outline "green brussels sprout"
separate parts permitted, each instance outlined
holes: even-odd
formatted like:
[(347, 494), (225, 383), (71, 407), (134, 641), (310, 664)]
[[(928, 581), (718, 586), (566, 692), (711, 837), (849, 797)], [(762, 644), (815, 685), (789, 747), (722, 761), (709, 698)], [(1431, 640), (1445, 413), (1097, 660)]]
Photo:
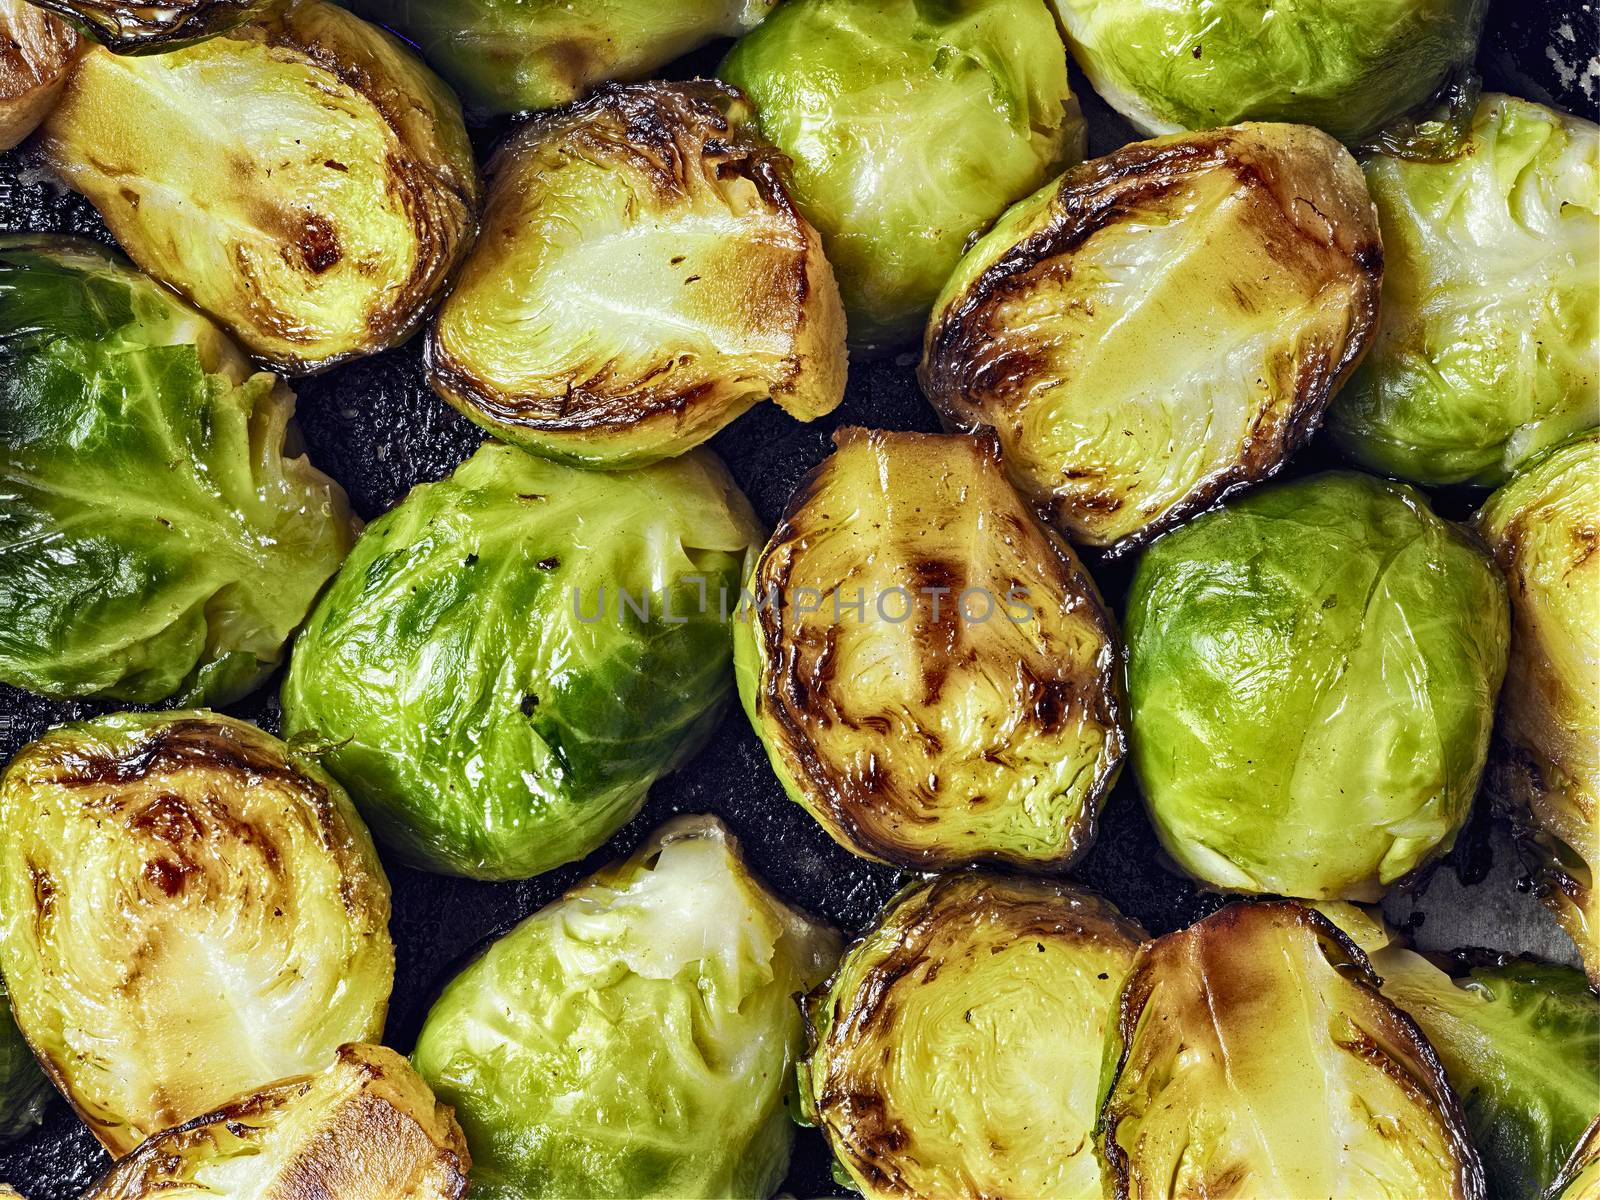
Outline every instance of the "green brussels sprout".
[(763, 133), (793, 160), (793, 190), (800, 209), (819, 231), (843, 293), (852, 345), (869, 349), (905, 340), (921, 322), (970, 237), (1083, 153), (1086, 128), (1069, 85), (1064, 48), (1045, 0), (788, 0), (733, 47), (719, 74), (755, 100)]
[(29, 235), (0, 239), (0, 523), (0, 680), (53, 697), (98, 696), (133, 702), (227, 702), (253, 689), (279, 661), (282, 650), (354, 540), (343, 490), (295, 453), (292, 392), (270, 373), (256, 373), (215, 325), (93, 243)]
[(800, 1073), (802, 1110), (822, 1128), (851, 1186), (871, 1200), (913, 1196), (979, 1200), (1000, 1196), (1100, 1200), (1102, 1173), (1091, 1149), (1099, 1062), (1119, 985), (1144, 934), (1100, 898), (1064, 884), (968, 873), (917, 882), (891, 901), (876, 927), (848, 951), (834, 978), (807, 1000), (813, 1048)]
[(475, 112), (487, 115), (550, 107), (578, 100), (603, 81), (643, 78), (682, 55), (716, 38), (737, 36), (758, 24), (777, 0), (586, 0), (580, 5), (567, 0), (345, 0), (351, 8), (394, 29), (414, 43)]
[(10, 1142), (29, 1132), (39, 1124), (53, 1090), (16, 1025), (4, 984), (0, 981), (0, 1144)]
[(1595, 602), (1600, 586), (1600, 432), (1590, 432), (1548, 453), (1490, 497), (1475, 523), (1509, 581), (1512, 617), (1511, 654), (1487, 779), (1490, 791), (1540, 860), (1541, 895), (1578, 946), (1592, 983), (1600, 988), (1600, 722), (1600, 632)]
[(662, 826), (630, 859), (607, 867), (504, 935), (448, 985), (425, 1021), (412, 1060), (443, 1101), (454, 1106), (472, 1152), (473, 1200), (537, 1200), (583, 1196), (698, 1198), (767, 1198), (786, 1173), (793, 1127), (786, 1107), (804, 1035), (795, 997), (822, 981), (838, 956), (839, 940), (830, 929), (785, 904), (748, 871), (733, 837), (714, 817), (685, 817)]
[(1454, 160), (1430, 163), (1377, 152), (1364, 161), (1369, 186), (1377, 205), (1387, 256), (1379, 328), (1372, 352), (1329, 410), (1329, 426), (1343, 451), (1377, 471), (1424, 483), (1499, 484), (1530, 458), (1600, 420), (1600, 126), (1523, 100), (1485, 94), (1462, 152)]
[(728, 614), (736, 603), (744, 563), (761, 536), (753, 514), (719, 462), (705, 450), (631, 473), (582, 472), (490, 442), (444, 482), (424, 485), (368, 528), (298, 639), (282, 694), (285, 734), (302, 741), (350, 791), (380, 836), (409, 861), (433, 870), (484, 878), (530, 877), (590, 853), (636, 813), (651, 782), (691, 756), (708, 736), (730, 684)]
[(1107, 1196), (1146, 1200), (1206, 1196), (1282, 1200), (1287, 1197), (1378, 1197), (1480, 1200), (1486, 1195), (1481, 1164), (1439, 1059), (1415, 1024), (1378, 991), (1378, 981), (1360, 950), (1325, 917), (1296, 903), (1279, 901), (1235, 904), (1141, 949), (1126, 979), (1108, 1036), (1101, 1080), (1102, 1105), (1096, 1139), (1108, 1177)]
[(319, 1073), (279, 1081), (151, 1138), (117, 1163), (82, 1200), (461, 1200), (467, 1194), (469, 1158), (462, 1133), (449, 1107), (440, 1104), (403, 1056), (381, 1046), (355, 1044), (340, 1046), (332, 1064)]
[(1314, 125), (1349, 143), (1428, 101), (1456, 68), (1472, 61), (1489, 0), (1240, 0), (1053, 0), (1074, 56), (1099, 95), (1147, 134), (1161, 134), (1231, 125), (1244, 120), (1286, 121)]
[(0, 151), (13, 148), (31, 134), (54, 104), (80, 51), (78, 34), (70, 24), (24, 0), (0, 0)]
[(919, 373), (924, 390), (949, 427), (998, 431), (1013, 481), (1063, 533), (1078, 542), (1120, 553), (1231, 493), (1273, 475), (1316, 429), (1328, 401), (1365, 351), (1375, 328), (1383, 257), (1376, 217), (1355, 160), (1332, 138), (1305, 126), (1260, 124), (1136, 143), (1074, 169), (1012, 209), (965, 256), (934, 305)]
[(99, 1140), (116, 1156), (132, 1151), (144, 1138), (209, 1111), (248, 1088), (324, 1066), (344, 1041), (376, 1039), (382, 1029), (394, 970), (388, 884), (365, 829), (338, 785), (275, 738), (243, 722), (201, 711), (114, 715), (54, 730), (21, 751), (0, 779), (0, 957), (18, 1026), (49, 1074)]
[(480, 252), (470, 256), (426, 343), (431, 383), (444, 398), (497, 436), (538, 454), (595, 467), (634, 465), (678, 454), (704, 441), (755, 403), (770, 397), (802, 421), (829, 413), (842, 399), (846, 369), (844, 316), (831, 270), (814, 231), (790, 202), (776, 153), (753, 136), (749, 104), (723, 84), (610, 85), (586, 102), (535, 118), (510, 137), (493, 162)]
[(32, 0), (86, 28), (100, 43), (121, 54), (163, 52), (222, 33), (240, 24), (267, 7), (271, 0), (157, 0), (153, 3), (140, 0)]
[(85, 54), (41, 131), (45, 157), (64, 182), (90, 200), (133, 261), (223, 323), (261, 362), (302, 373), (398, 344), (414, 330), (472, 241), (478, 197), (477, 173), (457, 100), (397, 39), (324, 0), (292, 0), (218, 37), (176, 51), (140, 57), (119, 56), (97, 47)]
[(1144, 554), (1134, 575), (1126, 615), (1133, 760), (1154, 826), (1166, 850), (1187, 872), (1216, 888), (1323, 899), (1375, 899), (1390, 884), (1449, 847), (1469, 812), (1487, 752), (1495, 701), (1506, 667), (1510, 628), (1505, 585), (1481, 548), (1407, 488), (1356, 474), (1334, 473), (1262, 489), (1162, 537)]
[(1600, 1119), (1596, 1119), (1588, 1128), (1547, 1193), (1548, 1200), (1600, 1200)]
[(925, 871), (991, 861), (1040, 870), (1065, 867), (1089, 847), (1100, 807), (1118, 775), (1125, 747), (1114, 625), (1093, 583), (1065, 542), (1040, 524), (1006, 482), (995, 439), (843, 429), (836, 437), (837, 451), (803, 482), (757, 563), (734, 631), (736, 671), (742, 702), (786, 791), (841, 845), (866, 857)]

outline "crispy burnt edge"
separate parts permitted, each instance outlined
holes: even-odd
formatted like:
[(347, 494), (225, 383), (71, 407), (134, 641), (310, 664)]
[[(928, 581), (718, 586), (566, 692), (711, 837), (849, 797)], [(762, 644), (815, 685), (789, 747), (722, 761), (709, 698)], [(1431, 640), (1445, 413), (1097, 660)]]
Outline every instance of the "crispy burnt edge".
[[(806, 806), (836, 841), (864, 857), (917, 872), (940, 871), (972, 866), (1000, 866), (1047, 874), (1063, 872), (1085, 854), (1097, 836), (1099, 814), (1128, 755), (1128, 737), (1122, 675), (1122, 644), (1117, 626), (1096, 585), (1063, 539), (1018, 497), (1021, 509), (1050, 547), (1068, 592), (1087, 600), (1087, 611), (1109, 650), (1093, 682), (1104, 707), (1104, 725), (1113, 743), (1111, 761), (1089, 790), (1066, 834), (1066, 848), (1058, 855), (1039, 859), (1001, 850), (963, 856), (912, 851), (867, 829), (852, 813), (855, 798), (839, 791), (808, 734), (804, 703), (790, 700), (804, 690), (794, 686), (793, 655), (786, 653), (780, 606), (753, 605), (750, 616), (759, 650), (759, 672), (755, 698), (757, 713), (767, 723), (792, 778), (809, 800)], [(804, 537), (804, 510), (820, 494), (835, 457), (831, 454), (801, 479), (751, 573), (755, 595), (765, 595), (770, 583), (780, 598), (787, 594), (788, 573), (770, 580), (778, 550)], [(956, 439), (967, 443), (985, 464), (999, 472), (998, 483), (1010, 491), (997, 435), (986, 427), (973, 433), (932, 434), (868, 430), (848, 425), (834, 432), (836, 448), (858, 438), (911, 440)], [(774, 666), (789, 663), (785, 671)]]
[[(1588, 1167), (1600, 1161), (1600, 1116), (1597, 1116), (1587, 1127), (1544, 1193), (1542, 1200), (1565, 1200), (1564, 1193)], [(1580, 1195), (1573, 1200), (1584, 1200)]]
[[(1221, 168), (1232, 170), (1240, 185), (1272, 197), (1288, 228), (1299, 230), (1302, 224), (1278, 202), (1278, 195), (1255, 161), (1255, 150), (1234, 128), (1186, 134), (1176, 141), (1134, 143), (1069, 169), (1059, 181), (1044, 224), (999, 256), (963, 292), (955, 304), (945, 306), (930, 320), (918, 369), (919, 382), (946, 429), (970, 433), (985, 428), (983, 402), (968, 397), (990, 394), (992, 386), (968, 386), (965, 365), (977, 347), (1000, 339), (1004, 331), (992, 331), (984, 314), (997, 304), (1032, 288), (1036, 273), (1051, 271), (1053, 261), (1074, 253), (1095, 234), (1137, 211), (1140, 204), (1167, 196), (1194, 173)], [(1331, 365), (1324, 356), (1299, 364), (1294, 402), (1285, 420), (1270, 423), (1282, 435), (1268, 438), (1265, 414), (1258, 414), (1248, 435), (1250, 448), (1234, 464), (1139, 530), (1109, 544), (1091, 546), (1108, 562), (1141, 548), (1195, 514), (1277, 475), (1290, 458), (1310, 441), (1334, 395), (1365, 356), (1376, 336), (1384, 259), (1375, 209), (1369, 233), (1349, 250), (1339, 250), (1357, 271), (1359, 297), (1341, 360)], [(1033, 485), (1018, 480), (1019, 491), (1029, 497), (1043, 521), (1055, 528), (1062, 505), (1059, 497), (1041, 498)], [(1037, 367), (1036, 359), (1024, 349), (1010, 351), (999, 361), (1012, 364), (999, 383), (1015, 383)], [(1251, 151), (1241, 157), (1230, 152), (1242, 143)], [(1109, 507), (1121, 507), (1122, 499), (1112, 497)]]
[[(719, 179), (737, 175), (753, 183), (763, 203), (786, 221), (806, 248), (796, 258), (788, 283), (796, 314), (795, 341), (813, 318), (809, 305), (813, 259), (822, 254), (820, 242), (797, 210), (787, 188), (788, 157), (759, 139), (746, 113), (754, 110), (741, 91), (720, 81), (698, 80), (680, 83), (606, 83), (584, 100), (530, 117), (509, 134), (486, 167), (491, 210), (496, 188), (517, 168), (520, 158), (546, 139), (576, 138), (587, 148), (619, 157), (667, 203), (685, 194), (685, 169), (674, 128), (697, 135), (702, 159)], [(642, 381), (625, 380), (625, 389), (611, 390), (569, 383), (560, 397), (544, 392), (505, 393), (483, 381), (443, 345), (436, 321), (424, 339), (423, 360), (430, 384), (441, 395), (501, 426), (557, 435), (631, 430), (683, 412), (717, 387), (709, 381), (682, 388), (653, 386), (654, 378), (675, 373), (671, 363), (658, 364)], [(801, 370), (799, 355), (790, 355), (784, 378), (765, 382), (773, 398), (791, 390)], [(527, 411), (559, 398), (560, 414), (544, 418)], [(595, 136), (609, 124), (622, 136)], [(609, 365), (594, 378), (606, 381), (611, 377)]]
[[(1008, 926), (1021, 939), (1028, 930), (1039, 929), (1037, 936), (1099, 937), (1106, 933), (1125, 937), (1137, 947), (1148, 943), (1148, 933), (1098, 893), (1074, 883), (1035, 876), (966, 872), (919, 879), (901, 888), (883, 908), (873, 925), (845, 949), (832, 975), (800, 1000), (807, 1045), (802, 1103), (807, 1119), (822, 1131), (834, 1158), (844, 1163), (843, 1141), (825, 1115), (841, 1098), (869, 1110), (877, 1126), (862, 1153), (848, 1155), (879, 1194), (915, 1194), (878, 1164), (904, 1148), (907, 1136), (903, 1128), (886, 1121), (882, 1096), (840, 1092), (832, 1085), (833, 1071), (820, 1078), (814, 1066), (826, 1043), (832, 1045), (842, 1024), (848, 1026), (852, 1036), (843, 1039), (847, 1048), (856, 1042), (855, 1034), (873, 1022), (888, 1001), (888, 994), (899, 980), (928, 960), (926, 945), (934, 926), (955, 916), (968, 914), (987, 901), (991, 911), (1004, 903), (1009, 912), (1038, 911), (1053, 900), (1064, 900), (1077, 928), (1066, 929), (1060, 917), (1046, 928), (1043, 914), (1032, 923)], [(895, 944), (882, 959), (866, 971), (847, 1011), (834, 991), (850, 965), (851, 959), (875, 938), (893, 931)], [(996, 900), (996, 889), (1010, 889), (1013, 894)]]
[(131, 0), (29, 0), (89, 29), (98, 42), (117, 54), (132, 55), (164, 52), (225, 32), (249, 19), (254, 12), (266, 7), (267, 0), (168, 0), (164, 3), (136, 3)]
[(1100, 1149), (1112, 1200), (1139, 1200), (1130, 1189), (1129, 1162), (1116, 1137), (1122, 1118), (1111, 1102), (1123, 1074), (1140, 1021), (1153, 992), (1152, 961), (1168, 942), (1175, 944), (1222, 929), (1225, 933), (1245, 920), (1272, 919), (1279, 913), (1310, 930), (1331, 967), (1393, 1017), (1396, 1030), (1409, 1043), (1426, 1075), (1416, 1083), (1438, 1113), (1457, 1165), (1456, 1200), (1487, 1200), (1487, 1183), (1482, 1164), (1469, 1134), (1465, 1116), (1434, 1048), (1411, 1016), (1381, 994), (1380, 980), (1364, 951), (1345, 932), (1317, 911), (1290, 900), (1248, 900), (1232, 903), (1188, 927), (1146, 944), (1139, 952), (1123, 984), (1109, 1027), (1116, 1039), (1116, 1062), (1107, 1075), (1093, 1136), (1096, 1147)]

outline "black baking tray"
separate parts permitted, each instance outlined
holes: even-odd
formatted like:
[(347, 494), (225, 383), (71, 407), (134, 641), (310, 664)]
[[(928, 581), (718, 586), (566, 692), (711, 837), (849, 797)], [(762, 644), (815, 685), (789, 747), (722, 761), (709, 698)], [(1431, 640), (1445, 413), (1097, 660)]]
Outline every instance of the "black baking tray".
[[(854, 934), (864, 930), (904, 876), (841, 850), (782, 792), (741, 712), (733, 704), (705, 751), (654, 787), (642, 812), (588, 860), (520, 883), (486, 883), (429, 875), (391, 862), (397, 970), (385, 1041), (408, 1052), (438, 990), (476, 950), (593, 869), (635, 847), (650, 830), (676, 813), (716, 812), (737, 832), (754, 867), (786, 897)], [(413, 485), (447, 475), (481, 441), (482, 433), (430, 394), (414, 343), (298, 383), (300, 424), (311, 458), (346, 488), (357, 511), (369, 521), (399, 501)], [(1570, 958), (1571, 949), (1534, 901), (1508, 842), (1480, 808), (1452, 854), (1416, 891), (1390, 897), (1388, 914), (1430, 949), (1473, 946)], [(844, 403), (832, 416), (808, 425), (796, 423), (771, 405), (760, 405), (712, 441), (765, 522), (774, 523), (799, 479), (830, 452), (832, 430), (846, 426), (933, 431), (937, 420), (917, 389), (910, 352), (852, 365)], [(1479, 58), (1486, 86), (1596, 117), (1596, 16), (1585, 0), (1493, 0)], [(1127, 772), (1105, 807), (1097, 842), (1071, 876), (1102, 892), (1155, 935), (1181, 927), (1224, 903), (1165, 867)], [(0, 1176), (33, 1200), (75, 1200), (109, 1161), (66, 1104), (56, 1099), (39, 1130), (0, 1152)], [(50, 231), (111, 240), (89, 204), (55, 187), (25, 149), (0, 156), (0, 231)], [(55, 724), (104, 712), (110, 705), (49, 702), (0, 684), (0, 762)], [(815, 1131), (800, 1131), (786, 1191), (800, 1197), (844, 1196), (830, 1175), (827, 1148)], [(1135, 135), (1074, 76), (1091, 124), (1091, 154), (1107, 153)], [(274, 681), (228, 711), (276, 732), (280, 717)], [(1128, 567), (1086, 559), (1108, 600), (1120, 610)], [(1336, 457), (1319, 439), (1291, 464), (1291, 474), (1328, 467)], [(1463, 517), (1481, 497), (1450, 490), (1433, 497), (1445, 515)], [(677, 65), (673, 75), (710, 73), (724, 47), (713, 47)], [(504, 127), (476, 131), (480, 151), (493, 146)]]

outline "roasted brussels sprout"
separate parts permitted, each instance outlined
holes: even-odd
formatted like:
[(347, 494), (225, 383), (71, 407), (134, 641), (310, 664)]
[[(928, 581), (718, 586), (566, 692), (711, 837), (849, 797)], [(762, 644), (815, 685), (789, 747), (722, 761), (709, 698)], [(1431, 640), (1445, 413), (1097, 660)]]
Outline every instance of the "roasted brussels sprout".
[(686, 817), (666, 824), (632, 858), (606, 868), (506, 934), (448, 985), (423, 1026), (413, 1061), (443, 1101), (454, 1105), (472, 1151), (474, 1200), (541, 1200), (546, 1197), (769, 1197), (786, 1172), (792, 1129), (786, 1103), (804, 1036), (795, 997), (825, 978), (840, 949), (835, 933), (774, 897), (746, 868), (733, 836), (713, 817)]
[(1596, 621), (1600, 575), (1600, 432), (1591, 432), (1553, 450), (1495, 493), (1477, 516), (1476, 525), (1509, 580), (1513, 621), (1510, 659), (1488, 776), (1489, 789), (1541, 860), (1541, 894), (1577, 944), (1592, 982), (1600, 988), (1600, 799), (1600, 624)]
[(1099, 1200), (1102, 1174), (1091, 1149), (1098, 1067), (1118, 987), (1144, 934), (1105, 901), (1067, 885), (969, 873), (918, 882), (894, 899), (874, 930), (850, 949), (833, 980), (807, 1000), (814, 1046), (800, 1074), (803, 1111), (820, 1126), (852, 1185), (867, 1197), (1057, 1197), (1066, 1200)]
[(237, 26), (268, 6), (271, 0), (53, 0), (33, 0), (43, 8), (50, 9), (86, 27), (102, 44), (119, 53), (130, 54), (171, 51), (181, 45), (213, 36)]
[(0, 0), (0, 150), (10, 149), (31, 134), (56, 101), (70, 69), (79, 54), (79, 37), (70, 25), (26, 0)]
[(1588, 1128), (1546, 1195), (1551, 1200), (1600, 1200), (1600, 1119), (1596, 1119)]
[(923, 871), (991, 861), (1036, 868), (1064, 867), (1089, 846), (1101, 803), (1118, 774), (1125, 747), (1114, 628), (1096, 589), (1066, 543), (1038, 523), (1005, 481), (995, 439), (845, 430), (836, 435), (837, 451), (803, 483), (757, 563), (735, 629), (735, 663), (742, 702), (785, 789), (841, 844), (861, 855)]
[(376, 1038), (381, 1031), (393, 974), (388, 885), (365, 830), (339, 786), (276, 739), (243, 722), (204, 712), (114, 715), (56, 730), (24, 748), (0, 781), (0, 959), (19, 1027), (51, 1076), (107, 1150), (124, 1155), (152, 1134), (197, 1116), (249, 1088), (324, 1065), (344, 1041)]
[(793, 208), (775, 153), (753, 136), (748, 103), (723, 84), (699, 83), (609, 86), (584, 103), (536, 118), (513, 135), (494, 160), (480, 252), (470, 256), (427, 341), (433, 387), (466, 415), (498, 436), (539, 454), (599, 468), (638, 464), (679, 453), (703, 441), (761, 399), (769, 398), (806, 421), (831, 411), (842, 398), (845, 378), (844, 318), (835, 282), (814, 230)]
[(120, 1162), (85, 1196), (84, 1200), (368, 1200), (459, 1200), (467, 1194), (469, 1158), (463, 1136), (449, 1107), (439, 1103), (403, 1057), (382, 1046), (353, 1044), (340, 1047), (332, 1065), (318, 1073), (279, 1081), (151, 1138)]
[(1313, 898), (1375, 899), (1385, 887), (1450, 846), (1468, 813), (1485, 760), (1497, 692), (1505, 670), (1510, 624), (1504, 583), (1480, 548), (1405, 486), (1336, 472), (1257, 491), (1157, 540), (1138, 563), (1125, 614), (1134, 765), (1161, 843), (1186, 871), (1217, 888)]
[(215, 325), (93, 243), (32, 236), (0, 237), (0, 589), (0, 680), (54, 697), (93, 695), (147, 704), (163, 700), (224, 703), (254, 688), (279, 660), (285, 644), (352, 543), (354, 531), (342, 489), (293, 452), (293, 394), (269, 373), (252, 373), (240, 353)]
[(1365, 170), (1378, 210), (1388, 258), (1379, 329), (1371, 354), (1329, 411), (1329, 425), (1343, 450), (1375, 470), (1424, 483), (1499, 484), (1529, 458), (1600, 420), (1600, 126), (1506, 95), (1482, 97), (1462, 154), (1452, 161), (1431, 162), (1378, 153), (1366, 158)]
[(1153, 135), (1230, 125), (1243, 120), (1289, 121), (1317, 126), (1350, 143), (1429, 100), (1453, 70), (1473, 59), (1488, 0), (1297, 0), (1292, 5), (1261, 0), (1054, 0), (1074, 56), (1098, 93), (1139, 128)]
[(703, 451), (627, 474), (584, 472), (490, 443), (443, 482), (422, 486), (367, 530), (298, 639), (283, 692), (285, 731), (300, 738), (349, 789), (381, 838), (413, 862), (430, 869), (485, 878), (529, 877), (590, 853), (636, 812), (650, 783), (698, 750), (729, 687), (728, 615), (737, 603), (741, 570), (760, 539), (754, 516), (718, 461)]
[(403, 33), (454, 87), (472, 109), (485, 115), (557, 106), (580, 98), (596, 85), (609, 80), (642, 78), (674, 59), (715, 38), (737, 36), (758, 24), (776, 0), (590, 0), (578, 5), (569, 0), (348, 0), (350, 7)]
[(1107, 1040), (1097, 1145), (1117, 1200), (1213, 1196), (1281, 1200), (1285, 1197), (1376, 1197), (1480, 1200), (1485, 1194), (1483, 1170), (1440, 1062), (1415, 1024), (1379, 993), (1376, 979), (1360, 950), (1322, 915), (1290, 902), (1235, 904), (1141, 949), (1123, 988)]
[(1012, 209), (963, 259), (933, 308), (920, 373), (924, 390), (950, 427), (998, 431), (1012, 478), (1062, 532), (1080, 543), (1122, 551), (1233, 491), (1272, 475), (1314, 431), (1330, 398), (1365, 350), (1375, 327), (1382, 255), (1374, 211), (1353, 158), (1330, 137), (1300, 125), (1252, 125), (1129, 145), (1107, 157), (1083, 164)]
[(471, 241), (479, 192), (472, 155), (457, 101), (396, 39), (324, 0), (292, 0), (218, 37), (170, 53), (126, 58), (95, 47), (84, 56), (42, 130), (45, 155), (65, 182), (91, 200), (131, 259), (227, 326), (259, 360), (300, 373), (400, 343), (415, 327)]
[(0, 1145), (15, 1140), (39, 1124), (52, 1089), (16, 1025), (4, 985), (0, 982)]
[(788, 0), (736, 45), (719, 73), (755, 100), (763, 133), (792, 159), (794, 192), (801, 210), (820, 232), (843, 294), (852, 345), (870, 349), (903, 340), (918, 327), (969, 238), (1083, 152), (1086, 130), (1068, 81), (1064, 49), (1045, 0)]

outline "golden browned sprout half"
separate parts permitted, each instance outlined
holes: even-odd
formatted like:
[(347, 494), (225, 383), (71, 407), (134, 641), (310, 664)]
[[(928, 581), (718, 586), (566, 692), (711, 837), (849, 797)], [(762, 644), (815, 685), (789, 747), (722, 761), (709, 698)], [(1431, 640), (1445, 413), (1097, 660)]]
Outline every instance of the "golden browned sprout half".
[(172, 52), (128, 58), (97, 47), (87, 52), (42, 131), (44, 151), (61, 178), (92, 201), (124, 250), (145, 271), (178, 290), (229, 328), (256, 358), (286, 371), (305, 372), (397, 344), (414, 329), (472, 240), (478, 195), (475, 167), (457, 100), (397, 39), (324, 0), (294, 0), (219, 36)]
[(10, 1186), (5, 1184), (0, 1184), (0, 1200), (25, 1200), (20, 1193)]
[(252, 13), (267, 7), (271, 0), (163, 0), (151, 4), (137, 0), (35, 0), (40, 4), (83, 24), (103, 44), (120, 53), (164, 52), (184, 43), (211, 36), (247, 20)]
[(493, 160), (483, 235), (427, 342), (431, 381), (443, 397), (498, 437), (544, 455), (598, 468), (638, 464), (680, 453), (703, 441), (758, 401), (769, 398), (803, 421), (828, 413), (842, 398), (845, 377), (844, 316), (834, 278), (815, 231), (790, 202), (781, 156), (756, 137), (750, 104), (725, 84), (697, 82), (608, 86), (588, 101), (534, 119), (514, 134)]
[(34, 131), (54, 103), (79, 52), (79, 36), (68, 23), (25, 0), (0, 0), (0, 150), (13, 148)]
[(1119, 550), (1141, 543), (1220, 497), (1271, 476), (1316, 428), (1325, 406), (1370, 343), (1376, 318), (1383, 255), (1375, 213), (1358, 165), (1333, 138), (1303, 125), (1251, 124), (1133, 144), (1077, 167), (1013, 208), (969, 251), (944, 289), (927, 330), (920, 375), (925, 391), (948, 425), (965, 430), (988, 424), (999, 433), (1012, 479), (1076, 543)]
[(382, 1046), (354, 1044), (340, 1047), (333, 1065), (320, 1073), (281, 1081), (154, 1137), (116, 1164), (83, 1200), (457, 1200), (467, 1194), (470, 1161), (465, 1140), (451, 1109), (440, 1103), (403, 1057)]
[(1092, 841), (1098, 810), (1119, 769), (1125, 746), (1115, 629), (1093, 583), (1064, 541), (1037, 521), (1006, 481), (994, 438), (845, 430), (836, 435), (837, 451), (802, 484), (754, 569), (749, 591), (758, 601), (735, 624), (735, 663), (742, 701), (786, 790), (841, 844), (862, 855), (920, 870), (941, 870), (979, 861), (1055, 870), (1073, 861)]

